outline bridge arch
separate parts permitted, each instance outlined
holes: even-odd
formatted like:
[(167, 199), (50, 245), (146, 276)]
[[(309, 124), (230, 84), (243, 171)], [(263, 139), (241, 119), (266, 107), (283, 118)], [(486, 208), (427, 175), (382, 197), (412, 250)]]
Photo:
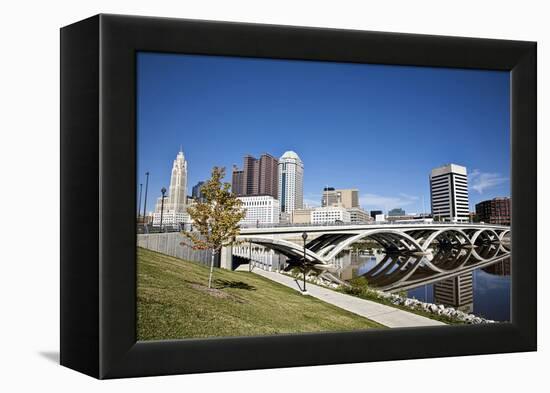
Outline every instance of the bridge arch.
[[(455, 228), (443, 228), (445, 229), (438, 230), (434, 232), (426, 238), (426, 240), (422, 244), (423, 251), (427, 251), (430, 246), (436, 239), (442, 235), (449, 234), (454, 235), (455, 239), (462, 245), (466, 244), (471, 246), (473, 243), (467, 235), (462, 230)], [(461, 235), (459, 236), (456, 235)]]
[[(500, 242), (500, 240), (499, 236), (493, 229), (485, 228), (484, 229), (480, 229), (474, 232), (470, 239), (471, 242), (474, 246), (479, 237), (481, 236), (487, 238), (492, 242), (496, 240)], [(492, 238), (489, 236), (493, 236)]]
[[(303, 258), (303, 247), (293, 242), (281, 239), (275, 239), (264, 237), (249, 236), (238, 239), (244, 242), (248, 242), (263, 246), (278, 252), (292, 259)], [(313, 251), (306, 248), (306, 257), (309, 261), (313, 261), (319, 264), (328, 265), (326, 260)]]
[(332, 260), (336, 256), (347, 247), (356, 242), (364, 238), (371, 238), (382, 245), (386, 244), (386, 247), (394, 246), (397, 248), (400, 243), (407, 247), (411, 251), (424, 252), (422, 248), (414, 238), (405, 232), (393, 229), (387, 229), (382, 229), (368, 230), (351, 237), (341, 242), (323, 257), (328, 261)]
[(504, 229), (506, 230), (502, 230), (500, 234), (497, 236), (499, 236), (499, 240), (502, 242), (505, 236), (511, 233), (511, 230), (509, 229)]

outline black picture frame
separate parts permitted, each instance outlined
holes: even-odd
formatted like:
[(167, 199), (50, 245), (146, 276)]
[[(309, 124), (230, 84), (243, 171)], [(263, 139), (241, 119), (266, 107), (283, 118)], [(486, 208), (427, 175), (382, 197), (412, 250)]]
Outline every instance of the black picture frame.
[[(536, 42), (530, 42), (234, 23), (101, 14), (62, 28), (61, 37), (61, 364), (97, 378), (110, 378), (344, 363), (528, 351), (537, 349), (536, 247), (536, 104)], [(392, 329), (338, 333), (321, 333), (143, 342), (136, 342), (136, 230), (135, 226), (136, 164), (136, 51), (141, 51), (405, 65), (510, 71), (511, 95), (512, 228), (513, 236), (512, 264), (511, 323)]]

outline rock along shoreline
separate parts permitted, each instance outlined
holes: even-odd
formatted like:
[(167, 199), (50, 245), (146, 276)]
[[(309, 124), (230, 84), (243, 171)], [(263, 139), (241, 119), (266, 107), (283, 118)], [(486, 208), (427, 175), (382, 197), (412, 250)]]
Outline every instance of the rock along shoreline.
[[(425, 302), (412, 298), (403, 297), (397, 294), (385, 292), (371, 288), (367, 289), (380, 298), (389, 301), (393, 304), (414, 310), (418, 310), (436, 315), (441, 315), (468, 324), (485, 324), (498, 323), (498, 321), (487, 319), (461, 311), (452, 307), (448, 307), (444, 305)], [(315, 276), (310, 275), (305, 279), (312, 283), (330, 288), (337, 289), (341, 288), (342, 286), (328, 280)]]

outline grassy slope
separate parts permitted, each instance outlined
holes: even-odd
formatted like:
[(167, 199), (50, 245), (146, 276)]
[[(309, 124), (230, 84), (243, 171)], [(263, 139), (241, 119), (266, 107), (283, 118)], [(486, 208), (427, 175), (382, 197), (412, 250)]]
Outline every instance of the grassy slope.
[(214, 277), (216, 290), (209, 292), (206, 288), (208, 277), (208, 268), (165, 255), (138, 248), (138, 340), (150, 340), (226, 336), (260, 335), (305, 332), (359, 330), (382, 326), (365, 318), (353, 314), (311, 297), (302, 295), (293, 290), (248, 272), (234, 272), (215, 268)]

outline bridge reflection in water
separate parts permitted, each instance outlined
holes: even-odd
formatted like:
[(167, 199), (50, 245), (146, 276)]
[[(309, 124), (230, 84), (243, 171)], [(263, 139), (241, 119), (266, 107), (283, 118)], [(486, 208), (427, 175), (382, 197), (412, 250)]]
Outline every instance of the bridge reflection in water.
[(370, 259), (370, 263), (362, 267), (360, 275), (366, 278), (370, 286), (389, 292), (395, 292), (412, 289), (421, 286), (456, 277), (496, 263), (510, 257), (510, 251), (491, 243), (481, 245), (475, 248), (457, 248), (453, 247), (447, 248), (443, 247), (436, 250), (432, 255), (420, 256), (395, 252), (384, 252)]
[(487, 318), (502, 321), (508, 321), (510, 317), (510, 252), (490, 244), (477, 247), (477, 253), (480, 258), (474, 257), (471, 249), (455, 248), (437, 250), (432, 257), (418, 257), (387, 253), (382, 250), (374, 250), (374, 255), (350, 255), (350, 264), (341, 270), (340, 277), (345, 280), (358, 276), (366, 278), (370, 286), (386, 291), (393, 292), (407, 291), (407, 296), (431, 303), (442, 304)]

